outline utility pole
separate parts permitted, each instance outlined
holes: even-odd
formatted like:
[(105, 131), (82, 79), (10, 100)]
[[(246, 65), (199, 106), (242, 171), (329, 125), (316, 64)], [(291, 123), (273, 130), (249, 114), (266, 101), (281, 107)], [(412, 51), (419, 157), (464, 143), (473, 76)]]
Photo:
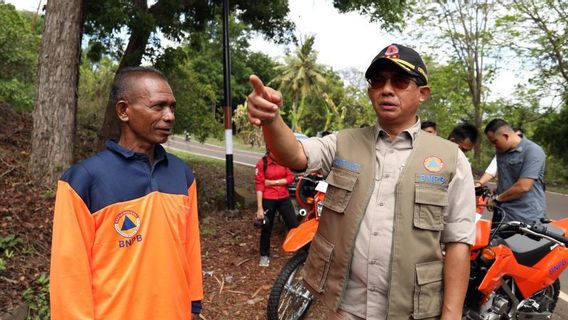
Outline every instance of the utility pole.
[(235, 210), (234, 188), (233, 159), (233, 147), (232, 116), (233, 112), (232, 108), (231, 97), (230, 76), (231, 70), (230, 58), (229, 37), (229, 25), (228, 21), (229, 17), (229, 0), (223, 0), (223, 52), (224, 88), (224, 117), (225, 137), (226, 159), (226, 181), (227, 203), (227, 210)]

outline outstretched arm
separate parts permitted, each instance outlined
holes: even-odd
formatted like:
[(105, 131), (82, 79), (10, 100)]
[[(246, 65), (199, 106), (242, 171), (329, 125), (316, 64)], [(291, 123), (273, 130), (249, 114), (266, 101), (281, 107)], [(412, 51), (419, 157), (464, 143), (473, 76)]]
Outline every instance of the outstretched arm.
[(254, 75), (250, 75), (249, 81), (253, 88), (253, 92), (248, 96), (247, 107), (249, 121), (253, 124), (262, 126), (266, 144), (273, 154), (278, 163), (291, 169), (302, 170), (307, 167), (307, 158), (301, 145), (296, 139), (291, 129), (286, 125), (281, 116), (279, 110), (282, 103), (282, 96), (278, 91), (266, 86), (262, 83), (261, 79)]

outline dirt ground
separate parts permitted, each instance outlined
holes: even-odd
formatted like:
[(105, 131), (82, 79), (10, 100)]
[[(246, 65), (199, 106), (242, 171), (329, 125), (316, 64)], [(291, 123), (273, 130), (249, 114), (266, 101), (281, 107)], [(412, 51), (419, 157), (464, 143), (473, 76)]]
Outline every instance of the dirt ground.
[[(276, 222), (272, 240), (272, 254), (270, 268), (258, 267), (258, 246), (260, 231), (252, 225), (253, 209), (243, 209), (236, 213), (228, 213), (224, 210), (225, 204), (224, 192), (218, 192), (225, 189), (224, 169), (190, 163), (196, 174), (198, 185), (198, 197), (200, 205), (200, 224), (202, 239), (202, 255), (205, 297), (203, 303), (202, 319), (265, 319), (268, 296), (273, 282), (282, 267), (291, 255), (279, 249), (285, 233), (282, 222)], [(26, 173), (26, 166), (29, 160), (32, 119), (30, 114), (18, 114), (9, 106), (0, 104), (0, 240), (13, 235), (18, 239), (11, 242), (12, 250), (8, 255), (0, 248), (5, 264), (5, 270), (0, 269), (0, 316), (22, 304), (26, 290), (36, 293), (42, 292), (37, 280), (49, 274), (49, 262), (53, 207), (55, 190), (33, 185)], [(237, 187), (242, 186), (253, 188), (254, 168), (236, 165), (235, 170), (235, 183)], [(78, 160), (92, 153), (93, 140), (87, 137), (81, 137), (76, 144)], [(325, 311), (323, 307), (315, 303), (306, 319), (320, 319)]]

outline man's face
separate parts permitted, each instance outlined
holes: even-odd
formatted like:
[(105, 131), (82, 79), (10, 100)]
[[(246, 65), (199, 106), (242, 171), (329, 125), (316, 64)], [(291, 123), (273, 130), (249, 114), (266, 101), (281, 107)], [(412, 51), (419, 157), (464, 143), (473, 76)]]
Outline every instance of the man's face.
[(460, 150), (464, 153), (466, 153), (472, 150), (474, 146), (474, 145), (470, 139), (468, 138), (466, 138), (459, 142), (457, 142), (457, 143)]
[(435, 128), (431, 127), (427, 127), (423, 129), (425, 131), (432, 134), (437, 135), (437, 132)]
[(430, 93), (430, 88), (426, 86), (417, 86), (415, 79), (398, 68), (392, 66), (383, 69), (376, 73), (372, 79), (369, 79), (368, 95), (373, 105), (381, 126), (395, 126), (402, 130), (412, 126), (416, 120), (417, 110), (420, 104), (427, 99)]
[(497, 130), (497, 132), (487, 131), (486, 135), (489, 141), (495, 148), (498, 152), (505, 152), (509, 150), (510, 148), (510, 143), (508, 134), (503, 132), (500, 132), (500, 130)]
[(169, 84), (164, 80), (157, 77), (145, 76), (136, 80), (137, 82), (127, 101), (128, 106), (127, 111), (128, 118), (127, 125), (135, 140), (140, 144), (150, 144), (152, 145), (166, 142), (168, 137), (173, 131), (173, 127), (175, 119), (175, 112), (176, 102)]

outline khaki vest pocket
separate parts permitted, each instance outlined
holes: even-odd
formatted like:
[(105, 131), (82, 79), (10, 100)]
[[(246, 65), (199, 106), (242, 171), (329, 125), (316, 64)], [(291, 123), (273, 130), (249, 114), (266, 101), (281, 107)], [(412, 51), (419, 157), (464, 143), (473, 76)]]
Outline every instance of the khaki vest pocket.
[(318, 293), (323, 293), (330, 266), (334, 253), (334, 245), (332, 244), (326, 239), (319, 234), (316, 234), (312, 242), (306, 262), (306, 267), (304, 270), (304, 281)]
[(326, 207), (338, 213), (343, 213), (347, 207), (352, 194), (353, 189), (358, 178), (359, 173), (338, 167), (334, 167), (326, 179), (328, 185), (325, 198), (323, 202), (324, 207)]
[(414, 225), (417, 228), (428, 230), (439, 231), (443, 229), (443, 209), (448, 206), (448, 198), (447, 191), (443, 189), (438, 189), (423, 187), (417, 184), (415, 191)]
[(414, 298), (413, 319), (424, 319), (434, 317), (439, 317), (441, 314), (443, 299), (443, 261), (432, 261), (434, 262), (421, 263), (416, 265), (416, 281), (414, 293)]

